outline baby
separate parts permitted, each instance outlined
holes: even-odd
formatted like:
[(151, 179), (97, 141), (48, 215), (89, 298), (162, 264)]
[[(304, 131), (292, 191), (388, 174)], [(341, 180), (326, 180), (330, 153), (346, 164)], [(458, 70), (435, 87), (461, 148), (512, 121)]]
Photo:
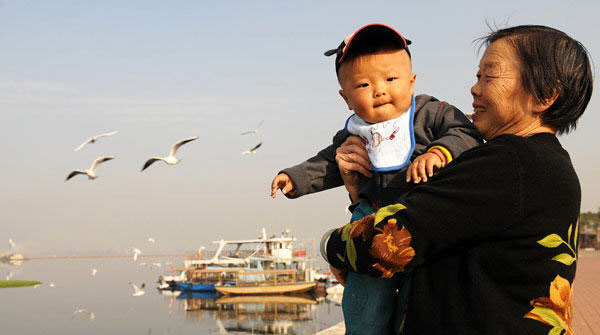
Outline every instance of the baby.
[[(322, 150), (315, 156), (300, 164), (283, 170), (272, 181), (271, 194), (274, 198), (278, 188), (288, 197), (292, 198), (340, 186), (344, 183), (335, 159), (337, 149), (352, 134), (363, 139), (373, 172), (364, 170), (357, 188), (352, 185), (346, 185), (351, 197), (352, 222), (374, 213), (376, 209), (388, 205), (411, 188), (410, 180), (415, 183), (426, 182), (433, 174), (434, 169), (440, 169), (461, 153), (481, 143), (481, 136), (461, 111), (428, 95), (414, 95), (414, 84), (417, 74), (412, 72), (411, 57), (407, 46), (412, 43), (392, 28), (381, 24), (369, 24), (345, 39), (337, 49), (327, 51), (325, 55), (336, 55), (335, 68), (341, 88), (339, 92), (350, 110), (355, 112), (346, 120), (345, 129), (338, 132), (333, 139), (333, 144)], [(387, 334), (396, 333), (402, 320), (411, 274), (398, 274), (391, 278), (381, 278), (387, 275), (374, 268), (373, 276), (361, 275), (351, 272), (347, 276), (342, 305), (346, 327), (346, 334)], [(329, 263), (333, 257), (340, 257), (352, 264), (356, 257), (349, 248), (344, 255), (323, 255)]]

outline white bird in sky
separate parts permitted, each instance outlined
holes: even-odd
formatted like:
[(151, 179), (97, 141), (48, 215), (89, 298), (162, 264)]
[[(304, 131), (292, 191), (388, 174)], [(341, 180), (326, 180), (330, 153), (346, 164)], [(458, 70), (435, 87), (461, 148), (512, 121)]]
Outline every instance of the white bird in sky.
[(98, 139), (102, 137), (111, 136), (117, 133), (117, 131), (111, 131), (113, 132), (104, 133), (94, 136), (90, 138), (81, 144), (76, 148), (75, 147), (74, 151), (78, 151), (86, 145), (86, 144), (91, 143), (95, 143)]
[(76, 309), (72, 314), (72, 318), (73, 318), (77, 315), (83, 313), (89, 314), (90, 321), (95, 319), (95, 315), (94, 313), (89, 311), (85, 309)]
[(140, 171), (143, 171), (155, 162), (159, 160), (163, 161), (169, 165), (175, 165), (181, 160), (175, 157), (178, 149), (183, 145), (198, 138), (197, 135), (193, 137), (185, 138), (174, 144), (171, 148), (169, 155), (165, 157), (152, 157), (146, 161), (144, 165)]
[(255, 154), (257, 149), (262, 145), (262, 142), (261, 142), (256, 145), (256, 146), (249, 150), (242, 152), (243, 155), (250, 155)]
[(9, 250), (15, 247), (16, 244), (15, 243), (12, 239), (13, 238), (9, 238), (8, 242), (9, 246)]
[(131, 282), (129, 282), (129, 284), (132, 288), (134, 291), (135, 292), (131, 295), (135, 297), (144, 295), (145, 293), (144, 289), (145, 287), (145, 283), (142, 283), (141, 287), (139, 287)]
[(93, 268), (92, 271), (92, 276), (95, 277), (96, 275), (98, 270), (95, 268)]
[(149, 239), (148, 237), (148, 242), (153, 243), (153, 245), (156, 241), (154, 238), (150, 237)]
[(259, 132), (259, 128), (260, 128), (264, 121), (265, 120), (261, 120), (259, 124), (257, 125), (255, 129), (248, 131), (242, 132), (241, 135), (252, 134), (257, 134)]
[(137, 261), (138, 255), (142, 253), (143, 252), (139, 249), (138, 248), (132, 247), (134, 255), (133, 258), (134, 261)]
[(87, 175), (89, 179), (93, 179), (92, 180), (97, 178), (96, 172), (95, 171), (99, 165), (100, 164), (107, 161), (111, 160), (115, 158), (114, 156), (104, 156), (96, 159), (93, 163), (89, 169), (83, 170), (75, 170), (70, 173), (67, 177), (65, 181), (66, 182), (67, 181), (73, 177), (79, 174), (83, 174)]

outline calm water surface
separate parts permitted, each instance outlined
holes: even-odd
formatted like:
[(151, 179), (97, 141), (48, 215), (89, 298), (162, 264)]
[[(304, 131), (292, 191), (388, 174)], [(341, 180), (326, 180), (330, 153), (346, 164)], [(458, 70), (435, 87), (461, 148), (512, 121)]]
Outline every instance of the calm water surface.
[[(141, 258), (137, 263), (130, 259), (91, 259), (61, 260), (57, 259), (28, 261), (19, 266), (0, 266), (0, 278), (4, 279), (12, 271), (12, 279), (37, 280), (45, 283), (39, 287), (0, 289), (0, 334), (266, 334), (313, 334), (341, 321), (343, 317), (340, 306), (324, 301), (317, 303), (309, 297), (301, 296), (281, 301), (279, 297), (267, 302), (235, 302), (215, 296), (176, 296), (177, 293), (158, 291), (155, 287), (159, 274), (169, 272), (168, 262), (181, 263), (180, 259), (157, 259)], [(129, 280), (137, 284), (146, 283), (146, 296), (132, 297), (132, 290), (128, 285)], [(94, 313), (95, 318), (91, 321), (88, 314), (72, 315), (76, 309), (85, 309)], [(149, 264), (159, 262), (163, 265), (159, 268), (138, 265), (142, 262)], [(92, 276), (92, 268), (98, 269), (96, 276)]]

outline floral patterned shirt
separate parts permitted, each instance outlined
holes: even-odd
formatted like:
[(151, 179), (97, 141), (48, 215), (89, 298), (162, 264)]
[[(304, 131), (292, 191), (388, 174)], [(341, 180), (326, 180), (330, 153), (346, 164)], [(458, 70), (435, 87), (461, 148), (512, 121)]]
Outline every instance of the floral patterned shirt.
[(395, 204), (381, 208), (374, 214), (339, 228), (330, 237), (327, 246), (327, 258), (334, 267), (376, 276), (390, 277), (395, 273), (413, 269), (413, 279), (407, 307), (404, 334), (571, 334), (572, 312), (571, 300), (577, 255), (578, 218), (581, 198), (580, 186), (568, 154), (553, 134), (538, 134), (530, 137), (502, 135), (464, 153), (444, 168), (426, 184), (421, 184), (399, 198)]

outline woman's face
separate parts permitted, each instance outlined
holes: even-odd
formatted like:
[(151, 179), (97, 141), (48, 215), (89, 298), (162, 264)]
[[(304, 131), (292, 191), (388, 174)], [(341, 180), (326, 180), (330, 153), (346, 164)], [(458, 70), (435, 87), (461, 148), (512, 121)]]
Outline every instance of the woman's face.
[(472, 115), (473, 123), (486, 140), (490, 140), (501, 134), (513, 134), (523, 136), (529, 133), (532, 127), (539, 125), (539, 120), (535, 118), (537, 113), (533, 113), (534, 101), (533, 97), (522, 85), (520, 75), (520, 64), (513, 49), (503, 38), (492, 43), (486, 50), (480, 62), (477, 74), (477, 82), (471, 89), (473, 100), (474, 115)]

